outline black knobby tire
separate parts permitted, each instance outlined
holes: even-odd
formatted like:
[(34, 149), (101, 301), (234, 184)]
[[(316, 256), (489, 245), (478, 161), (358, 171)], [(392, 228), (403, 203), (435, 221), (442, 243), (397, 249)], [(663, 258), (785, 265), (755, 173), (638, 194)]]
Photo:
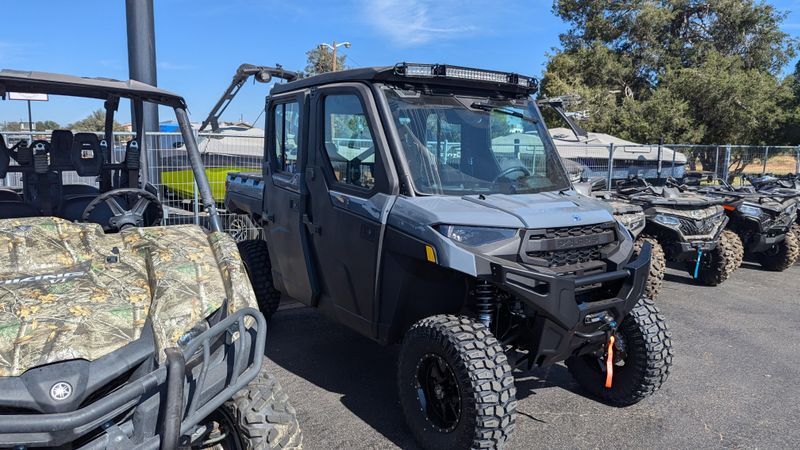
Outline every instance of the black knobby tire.
[(773, 249), (763, 252), (758, 255), (759, 262), (765, 269), (773, 271), (783, 271), (794, 265), (800, 256), (800, 227), (794, 224), (787, 232), (783, 241), (775, 245)]
[(641, 251), (644, 243), (650, 243), (652, 247), (650, 267), (647, 281), (645, 287), (644, 296), (648, 298), (655, 299), (659, 293), (662, 286), (666, 268), (666, 259), (664, 250), (655, 237), (643, 234), (638, 237), (634, 244), (634, 253), (633, 258), (637, 257)]
[[(717, 286), (726, 280), (737, 269), (741, 266), (744, 255), (744, 249), (742, 241), (736, 233), (727, 229), (722, 232), (716, 248), (708, 254), (703, 256), (704, 261), (701, 262), (698, 274), (698, 279), (700, 283), (709, 286)], [(690, 270), (695, 266), (692, 263)]]
[(604, 359), (596, 355), (586, 355), (571, 357), (566, 362), (569, 371), (578, 383), (591, 394), (612, 405), (619, 406), (626, 406), (634, 404), (651, 395), (659, 389), (668, 378), (672, 363), (673, 353), (671, 336), (663, 317), (651, 299), (641, 298), (633, 309), (625, 316), (616, 333), (615, 352), (616, 356), (624, 355), (624, 365), (615, 364), (612, 388), (605, 388), (606, 377)]
[(302, 433), (296, 418), (296, 411), (291, 405), (286, 394), (276, 379), (266, 371), (265, 364), (258, 376), (223, 405), (236, 421), (236, 429), (246, 450), (287, 449), (298, 449), (302, 447)]
[[(516, 391), (511, 369), (503, 349), (497, 340), (484, 325), (467, 318), (450, 315), (439, 315), (424, 319), (413, 325), (404, 338), (399, 357), (398, 372), (399, 397), (406, 420), (418, 443), (426, 449), (504, 448), (515, 426), (516, 412)], [(432, 409), (442, 402), (427, 395), (419, 374), (429, 365), (438, 364), (438, 373), (450, 377), (457, 389), (449, 390), (445, 387), (446, 399), (458, 404), (450, 410), (458, 412), (457, 419), (448, 424), (440, 420)]]
[(272, 276), (270, 260), (266, 241), (262, 240), (246, 240), (237, 243), (238, 248), (255, 294), (258, 305), (265, 318), (269, 319), (279, 307), (281, 297), (281, 293), (274, 286)]

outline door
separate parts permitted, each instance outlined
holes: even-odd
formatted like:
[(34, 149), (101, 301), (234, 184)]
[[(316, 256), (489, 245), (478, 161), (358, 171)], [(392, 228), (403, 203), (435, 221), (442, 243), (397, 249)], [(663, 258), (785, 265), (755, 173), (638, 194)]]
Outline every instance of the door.
[(375, 332), (376, 290), (376, 270), (379, 263), (378, 252), (386, 215), (391, 202), (389, 183), (384, 165), (388, 157), (384, 138), (380, 140), (373, 130), (381, 130), (370, 91), (360, 84), (349, 84), (319, 89), (312, 94), (311, 104), (315, 120), (310, 133), (315, 149), (306, 177), (310, 198), (309, 228), (320, 281), (320, 306), (327, 302), (339, 320), (366, 335), (372, 336)]
[(289, 97), (273, 99), (268, 104), (267, 126), (266, 153), (264, 164), (265, 183), (264, 208), (267, 223), (266, 231), (273, 277), (277, 289), (292, 298), (307, 304), (312, 304), (317, 293), (307, 235), (303, 221), (306, 193), (301, 178), (301, 168), (305, 163), (308, 144), (303, 131), (308, 124), (303, 111), (305, 95), (296, 94)]

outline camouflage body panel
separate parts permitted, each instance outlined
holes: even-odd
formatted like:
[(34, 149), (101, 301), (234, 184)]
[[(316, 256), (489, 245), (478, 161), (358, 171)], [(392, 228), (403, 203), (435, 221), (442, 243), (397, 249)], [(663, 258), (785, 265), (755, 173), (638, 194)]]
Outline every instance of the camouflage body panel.
[(35, 366), (72, 359), (95, 360), (120, 348), (138, 338), (148, 317), (154, 329), (157, 356), (163, 362), (163, 349), (174, 345), (179, 337), (227, 302), (229, 311), (257, 305), (234, 241), (223, 233), (208, 233), (194, 225), (129, 229), (118, 234), (105, 234), (97, 224), (76, 224), (54, 217), (0, 220), (0, 376), (16, 376)]

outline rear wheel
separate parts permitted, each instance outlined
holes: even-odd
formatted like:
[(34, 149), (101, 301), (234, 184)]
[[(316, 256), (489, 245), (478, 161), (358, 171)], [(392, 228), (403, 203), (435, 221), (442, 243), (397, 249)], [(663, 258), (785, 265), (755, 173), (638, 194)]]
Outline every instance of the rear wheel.
[(794, 265), (800, 255), (800, 226), (794, 224), (786, 234), (784, 240), (766, 251), (758, 255), (758, 259), (763, 268), (773, 271), (783, 271)]
[(594, 354), (572, 357), (566, 361), (569, 371), (580, 385), (593, 395), (615, 406), (625, 406), (634, 404), (651, 395), (660, 388), (667, 379), (670, 372), (673, 354), (671, 337), (664, 319), (652, 300), (643, 297), (632, 310), (623, 319), (615, 335), (614, 352), (614, 373), (611, 388), (605, 388), (605, 352), (600, 356)]
[(727, 229), (722, 232), (716, 248), (707, 255), (703, 255), (698, 273), (698, 280), (703, 284), (709, 286), (715, 286), (720, 284), (728, 278), (737, 269), (741, 266), (744, 254), (744, 250), (742, 242), (738, 235), (732, 231)]
[(267, 244), (265, 240), (247, 240), (236, 243), (255, 294), (258, 305), (265, 318), (269, 319), (279, 307), (281, 296), (281, 292), (274, 288)]
[(296, 418), (296, 412), (289, 402), (288, 397), (278, 382), (263, 368), (257, 377), (214, 412), (205, 423), (208, 431), (192, 448), (222, 450), (240, 450), (297, 449), (302, 448), (302, 433)]
[(516, 402), (514, 380), (505, 353), (497, 340), (484, 325), (463, 317), (440, 315), (424, 319), (413, 325), (404, 338), (399, 360), (398, 379), (400, 402), (409, 427), (420, 445), (427, 449), (504, 448), (515, 426)]
[(643, 234), (638, 237), (634, 244), (634, 257), (638, 256), (642, 248), (645, 243), (650, 243), (652, 247), (651, 259), (649, 272), (645, 288), (644, 296), (651, 299), (655, 299), (659, 293), (662, 286), (666, 268), (666, 257), (663, 249), (655, 237)]

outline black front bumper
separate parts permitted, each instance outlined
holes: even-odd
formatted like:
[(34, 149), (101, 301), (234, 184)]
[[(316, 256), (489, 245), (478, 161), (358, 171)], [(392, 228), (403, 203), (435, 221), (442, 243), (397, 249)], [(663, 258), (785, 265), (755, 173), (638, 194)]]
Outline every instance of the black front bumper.
[[(104, 430), (97, 437), (79, 449), (147, 449), (170, 448), (177, 438), (193, 431), (200, 422), (257, 376), (262, 366), (266, 336), (266, 321), (258, 310), (247, 308), (232, 314), (194, 338), (180, 349), (168, 349), (168, 363), (75, 411), (61, 413), (0, 415), (0, 447), (51, 447), (66, 444), (99, 428)], [(163, 397), (159, 414), (160, 429), (140, 442), (134, 442), (130, 439), (134, 432), (134, 423), (130, 420), (119, 422), (114, 420), (160, 392)], [(221, 342), (226, 349), (222, 358), (212, 358), (212, 346)], [(252, 324), (247, 328), (244, 321), (251, 318)]]
[(761, 253), (784, 241), (786, 235), (795, 221), (795, 217), (786, 215), (770, 220), (767, 222), (762, 222), (757, 219), (746, 219), (755, 223), (759, 232), (753, 234), (746, 243), (746, 251), (749, 253)]
[[(613, 330), (633, 308), (643, 294), (650, 264), (651, 247), (646, 243), (638, 257), (619, 270), (583, 276), (556, 276), (528, 270), (520, 266), (512, 266), (495, 262), (491, 263), (492, 276), (495, 284), (520, 299), (535, 312), (533, 330), (529, 333), (531, 345), (529, 359), (535, 366), (543, 366), (562, 361), (574, 355), (595, 351), (604, 343)], [(617, 281), (622, 279), (622, 286), (614, 297), (588, 302), (579, 302), (577, 292), (582, 287)], [(606, 322), (588, 323), (587, 316), (607, 312), (616, 324)]]

